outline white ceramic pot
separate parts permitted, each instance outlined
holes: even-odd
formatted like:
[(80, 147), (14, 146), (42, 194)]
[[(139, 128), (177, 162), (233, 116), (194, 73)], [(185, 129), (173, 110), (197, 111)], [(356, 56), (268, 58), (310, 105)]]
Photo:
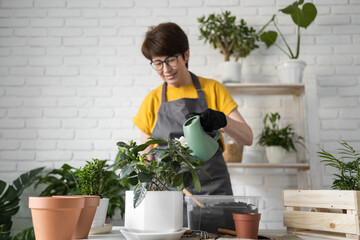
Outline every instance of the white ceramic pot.
[(283, 163), (284, 160), (286, 155), (286, 150), (283, 148), (279, 146), (266, 146), (266, 155), (269, 162), (269, 163), (280, 164), (278, 163)]
[(125, 216), (124, 225), (126, 229), (130, 229), (155, 232), (174, 232), (183, 228), (183, 195), (181, 191), (148, 191), (143, 201), (135, 208), (133, 206), (133, 191), (126, 191), (125, 195)]
[(109, 201), (109, 199), (107, 198), (101, 198), (100, 201), (99, 205), (97, 208), (91, 228), (92, 227), (104, 227)]
[(281, 62), (276, 67), (277, 70), (279, 75), (280, 83), (300, 83), (302, 82), (304, 67), (305, 69), (306, 64), (304, 61), (296, 59), (289, 59), (289, 60)]
[(222, 63), (222, 79), (221, 79), (223, 83), (228, 82), (240, 82), (241, 80), (241, 73), (242, 67), (241, 63), (237, 62), (229, 62), (231, 61)]

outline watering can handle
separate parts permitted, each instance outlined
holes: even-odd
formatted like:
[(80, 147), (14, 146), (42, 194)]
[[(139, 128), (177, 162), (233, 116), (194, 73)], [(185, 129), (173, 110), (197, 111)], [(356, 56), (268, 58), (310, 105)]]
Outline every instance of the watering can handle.
[(212, 139), (216, 140), (216, 141), (220, 138), (221, 134), (220, 130), (216, 130), (216, 136)]

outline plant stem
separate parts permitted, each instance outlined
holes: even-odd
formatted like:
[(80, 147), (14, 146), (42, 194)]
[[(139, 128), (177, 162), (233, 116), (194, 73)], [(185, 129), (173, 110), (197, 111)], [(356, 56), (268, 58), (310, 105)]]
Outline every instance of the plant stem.
[[(274, 25), (279, 33), (279, 34), (283, 40), (288, 49), (291, 56), (291, 57), (288, 55), (290, 54), (286, 54), (291, 58), (294, 58), (295, 58), (293, 53), (291, 49), (287, 43), (283, 35), (275, 22), (276, 21), (273, 21)], [(282, 49), (278, 46), (278, 45), (277, 44), (278, 48)]]
[(222, 51), (224, 55), (225, 61), (229, 61), (230, 59), (230, 58), (229, 54), (226, 49), (221, 42), (218, 36), (214, 37), (216, 38), (216, 42), (218, 43), (220, 48)]
[(258, 35), (260, 35), (266, 28), (270, 23), (274, 21), (276, 14), (274, 14), (270, 20), (259, 30)]
[(301, 40), (300, 31), (300, 26), (298, 26), (297, 33), (298, 31), (297, 42), (297, 49), (295, 58), (296, 60), (299, 56), (300, 48), (300, 38)]
[(275, 43), (273, 44), (277, 47), (285, 54), (290, 58), (292, 58), (292, 56), (291, 56), (282, 48), (277, 44)]

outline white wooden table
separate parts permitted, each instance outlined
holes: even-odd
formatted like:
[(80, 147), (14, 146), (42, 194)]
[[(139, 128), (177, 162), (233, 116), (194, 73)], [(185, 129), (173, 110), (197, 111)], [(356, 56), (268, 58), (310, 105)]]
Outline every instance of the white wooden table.
[[(126, 240), (126, 238), (121, 234), (120, 230), (120, 226), (114, 226), (111, 232), (106, 234), (89, 235), (88, 239), (99, 240)], [(285, 233), (285, 230), (261, 230), (260, 229), (259, 234), (263, 233), (263, 234), (267, 233), (270, 234), (279, 233), (277, 234)], [(297, 236), (305, 240), (326, 240), (329, 238), (324, 238), (305, 236), (299, 236), (301, 235)]]

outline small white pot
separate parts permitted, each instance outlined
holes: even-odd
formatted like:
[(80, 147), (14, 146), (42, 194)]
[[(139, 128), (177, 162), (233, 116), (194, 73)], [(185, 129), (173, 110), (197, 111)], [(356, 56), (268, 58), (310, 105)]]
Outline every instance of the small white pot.
[(283, 163), (284, 160), (286, 155), (286, 150), (283, 148), (279, 146), (266, 146), (266, 155), (269, 162), (269, 163), (280, 164), (278, 163)]
[(103, 227), (105, 223), (106, 217), (109, 201), (109, 199), (107, 198), (101, 198), (100, 201), (99, 205), (97, 208), (91, 228), (92, 227)]
[(237, 62), (229, 62), (231, 61), (222, 63), (222, 79), (221, 79), (223, 83), (228, 82), (241, 82), (241, 73), (242, 67), (241, 63)]
[(277, 70), (279, 75), (280, 83), (300, 83), (302, 82), (304, 67), (305, 69), (306, 64), (304, 61), (296, 59), (289, 59), (289, 60), (279, 63), (276, 67)]
[(126, 191), (125, 196), (125, 217), (124, 224), (125, 228), (144, 231), (159, 232), (174, 232), (183, 228), (183, 195), (181, 191), (148, 191), (143, 201), (134, 209), (133, 204), (133, 191)]

